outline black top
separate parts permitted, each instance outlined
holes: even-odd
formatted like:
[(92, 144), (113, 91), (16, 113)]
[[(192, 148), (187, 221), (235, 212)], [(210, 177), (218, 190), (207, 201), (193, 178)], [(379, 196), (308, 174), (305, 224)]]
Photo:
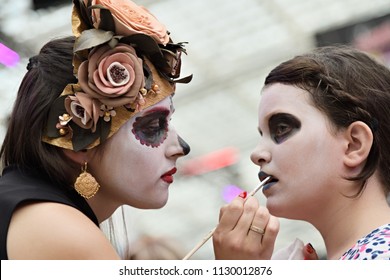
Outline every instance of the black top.
[(66, 190), (66, 189), (53, 185), (50, 181), (30, 172), (24, 172), (15, 167), (8, 167), (4, 169), (3, 174), (0, 178), (0, 256), (2, 261), (8, 259), (7, 251), (6, 247), (8, 230), (11, 218), (16, 208), (20, 203), (28, 201), (38, 201), (55, 202), (68, 205), (73, 207), (84, 213), (88, 217), (99, 227), (99, 223), (94, 213), (84, 198), (83, 198), (73, 189)]

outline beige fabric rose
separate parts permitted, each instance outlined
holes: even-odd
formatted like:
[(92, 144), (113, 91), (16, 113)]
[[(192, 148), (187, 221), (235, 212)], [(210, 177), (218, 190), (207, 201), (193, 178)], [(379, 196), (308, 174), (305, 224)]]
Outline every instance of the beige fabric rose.
[(124, 44), (119, 44), (113, 48), (107, 45), (98, 47), (90, 53), (89, 58), (80, 65), (78, 73), (79, 84), (84, 92), (108, 106), (114, 107), (131, 104), (135, 102), (139, 93), (140, 89), (144, 87), (144, 77), (142, 60), (136, 54), (135, 50), (131, 46)]
[[(113, 1), (107, 0), (93, 0), (91, 5), (102, 5), (110, 10), (115, 22), (115, 34), (118, 35), (127, 36), (140, 33), (145, 34), (153, 38), (157, 43), (165, 45), (169, 42), (169, 36), (165, 26), (158, 21), (146, 8), (137, 5), (131, 1), (127, 0), (117, 0)], [(93, 9), (92, 11), (94, 27), (98, 28), (100, 21), (100, 9)], [(84, 0), (85, 4), (89, 1)]]
[(68, 113), (72, 118), (73, 121), (79, 126), (86, 129), (91, 129), (92, 133), (96, 131), (96, 125), (98, 121), (100, 112), (99, 103), (97, 100), (93, 100), (84, 93), (79, 92), (74, 95), (69, 95), (65, 100), (65, 108)]

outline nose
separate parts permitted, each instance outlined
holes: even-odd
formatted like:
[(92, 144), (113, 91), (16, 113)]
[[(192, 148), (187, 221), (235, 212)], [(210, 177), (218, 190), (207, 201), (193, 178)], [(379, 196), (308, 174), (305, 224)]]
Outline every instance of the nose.
[(272, 157), (270, 151), (266, 149), (264, 145), (260, 144), (258, 144), (251, 154), (251, 156), (250, 157), (253, 163), (261, 167), (265, 164), (270, 162)]
[(189, 154), (190, 150), (190, 146), (177, 134), (174, 128), (170, 127), (169, 132), (170, 135), (168, 136), (172, 139), (170, 144), (167, 149), (166, 154), (167, 152), (167, 157), (180, 157)]
[(183, 150), (184, 155), (185, 155), (189, 154), (190, 150), (190, 147), (187, 142), (178, 135), (178, 139), (179, 143)]

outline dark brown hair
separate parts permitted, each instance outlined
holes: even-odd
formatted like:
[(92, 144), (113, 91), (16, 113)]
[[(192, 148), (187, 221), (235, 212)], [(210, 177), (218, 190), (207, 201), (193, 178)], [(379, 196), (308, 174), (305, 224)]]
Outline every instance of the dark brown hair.
[(45, 143), (41, 140), (45, 129), (49, 110), (55, 99), (59, 96), (66, 85), (77, 81), (73, 74), (73, 68), (72, 64), (74, 39), (73, 37), (67, 37), (50, 41), (43, 47), (38, 55), (30, 59), (28, 70), (23, 79), (20, 86), (9, 122), (7, 132), (0, 153), (3, 166), (15, 165), (22, 169), (35, 170), (42, 174), (47, 175), (54, 182), (60, 185), (67, 186), (72, 185), (74, 178), (75, 170), (81, 168), (74, 165), (63, 153), (61, 149)]
[(385, 188), (385, 193), (389, 193), (390, 187), (390, 70), (370, 56), (351, 47), (345, 46), (328, 46), (315, 49), (309, 53), (297, 56), (279, 65), (271, 71), (265, 80), (265, 85), (280, 83), (296, 86), (309, 92), (313, 103), (320, 111), (324, 112), (336, 129), (346, 128), (355, 121), (361, 121), (367, 124), (372, 130), (374, 137), (373, 143), (364, 168), (358, 176), (347, 179), (361, 182), (361, 187), (357, 195), (363, 190), (366, 180), (378, 169), (381, 182)]

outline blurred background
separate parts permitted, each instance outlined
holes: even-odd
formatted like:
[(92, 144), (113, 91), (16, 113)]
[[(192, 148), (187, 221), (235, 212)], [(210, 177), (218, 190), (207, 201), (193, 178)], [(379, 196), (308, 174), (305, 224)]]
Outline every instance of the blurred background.
[[(188, 55), (183, 58), (182, 75), (194, 74), (193, 81), (188, 85), (179, 85), (174, 100), (176, 111), (173, 120), (174, 125), (181, 135), (191, 146), (191, 153), (178, 164), (179, 171), (171, 188), (169, 203), (159, 211), (125, 208), (129, 240), (133, 241), (145, 234), (155, 237), (164, 237), (172, 239), (186, 253), (197, 243), (217, 224), (219, 208), (243, 190), (251, 191), (258, 183), (258, 169), (250, 160), (250, 154), (258, 141), (257, 122), (257, 108), (262, 84), (268, 71), (282, 61), (316, 46), (338, 43), (351, 44), (373, 54), (390, 66), (390, 0), (242, 0), (238, 1), (208, 0), (185, 1), (181, 0), (136, 0), (135, 2), (146, 7), (166, 25), (174, 42), (190, 42), (187, 46)], [(43, 44), (50, 39), (71, 34), (71, 1), (0, 0), (0, 140), (4, 138), (4, 129), (21, 79), (25, 73), (28, 58), (38, 53)], [(276, 247), (280, 248), (299, 238), (305, 243), (310, 242), (317, 250), (321, 257), (325, 257), (323, 242), (314, 228), (304, 222), (282, 220)], [(210, 241), (194, 255), (192, 259), (213, 259), (212, 241)], [(261, 193), (256, 195), (263, 204), (265, 199)]]

